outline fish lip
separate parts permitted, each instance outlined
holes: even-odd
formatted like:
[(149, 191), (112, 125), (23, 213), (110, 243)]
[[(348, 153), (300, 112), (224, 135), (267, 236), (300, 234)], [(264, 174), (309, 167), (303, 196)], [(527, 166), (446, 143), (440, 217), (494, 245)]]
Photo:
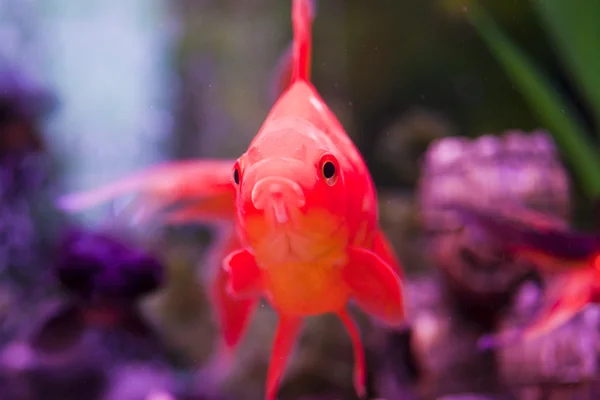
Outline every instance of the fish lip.
[[(257, 210), (266, 210), (273, 207), (276, 201), (287, 207), (288, 211), (293, 207), (299, 209), (303, 207), (306, 203), (306, 198), (302, 189), (298, 183), (290, 179), (281, 177), (269, 177), (259, 180), (253, 187), (251, 193), (251, 199), (252, 203)], [(281, 207), (275, 205), (276, 209)]]

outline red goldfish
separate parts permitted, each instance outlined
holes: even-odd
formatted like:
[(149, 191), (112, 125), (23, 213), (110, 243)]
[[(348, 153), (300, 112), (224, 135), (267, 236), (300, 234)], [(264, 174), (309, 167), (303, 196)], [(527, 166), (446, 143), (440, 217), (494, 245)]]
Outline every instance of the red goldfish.
[(227, 256), (215, 279), (214, 301), (221, 313), (220, 321), (227, 344), (231, 349), (239, 341), (260, 297), (265, 296), (279, 315), (267, 381), (267, 400), (274, 399), (287, 362), (304, 317), (328, 313), (336, 313), (350, 334), (355, 356), (354, 380), (357, 394), (365, 396), (365, 360), (359, 332), (347, 310), (348, 302), (353, 301), (366, 312), (388, 324), (399, 325), (404, 317), (400, 265), (378, 222), (377, 196), (371, 176), (358, 150), (309, 80), (311, 44), (311, 4), (309, 0), (294, 0), (292, 14), (294, 38), (290, 62), (282, 65), (291, 67), (290, 84), (277, 101), (248, 149), (237, 161), (200, 161), (176, 163), (155, 169), (95, 191), (63, 198), (63, 205), (73, 209), (80, 209), (131, 191), (142, 191), (141, 204), (150, 202), (153, 211), (179, 200), (189, 201), (186, 206), (166, 213), (165, 220), (172, 223), (196, 219), (200, 222), (217, 219), (234, 223), (237, 237), (224, 233), (221, 250), (215, 253), (216, 258), (227, 248), (237, 248)]
[(526, 328), (521, 337), (527, 339), (534, 339), (555, 329), (568, 321), (590, 303), (600, 303), (600, 236), (575, 232), (565, 226), (549, 220), (546, 216), (532, 211), (517, 212), (528, 222), (486, 211), (456, 206), (454, 208), (462, 218), (486, 230), (501, 246), (512, 254), (527, 259), (544, 272), (561, 275), (551, 287), (547, 297), (553, 301), (542, 312), (538, 320)]
[(359, 333), (346, 308), (351, 298), (366, 312), (390, 324), (399, 324), (404, 316), (399, 264), (379, 226), (376, 190), (368, 170), (360, 154), (338, 121), (309, 80), (309, 58), (311, 47), (311, 22), (309, 0), (293, 0), (292, 16), (294, 36), (292, 83), (275, 104), (246, 152), (235, 162), (231, 178), (236, 189), (236, 220), (243, 247), (227, 256), (223, 264), (230, 275), (230, 290), (236, 296), (258, 299), (263, 294), (279, 315), (267, 381), (267, 400), (274, 399), (289, 354), (300, 330), (303, 317), (328, 313), (336, 313), (348, 331), (353, 342), (355, 358), (355, 387), (360, 396), (365, 396), (365, 373), (364, 356)]

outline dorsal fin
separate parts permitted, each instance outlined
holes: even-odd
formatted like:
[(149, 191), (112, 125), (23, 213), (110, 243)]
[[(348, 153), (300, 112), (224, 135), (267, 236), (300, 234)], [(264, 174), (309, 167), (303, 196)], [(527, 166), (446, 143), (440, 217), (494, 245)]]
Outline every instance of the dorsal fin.
[(309, 81), (310, 77), (311, 63), (311, 56), (312, 36), (311, 34), (313, 14), (311, 0), (293, 0), (292, 9), (293, 43), (293, 64), (292, 83), (298, 80), (302, 80)]
[(292, 20), (294, 36), (292, 41), (280, 57), (274, 71), (270, 89), (270, 100), (273, 104), (281, 94), (290, 87), (292, 83), (298, 79), (302, 79), (309, 80), (311, 67), (311, 26), (316, 14), (316, 5), (315, 0), (293, 0), (292, 9)]

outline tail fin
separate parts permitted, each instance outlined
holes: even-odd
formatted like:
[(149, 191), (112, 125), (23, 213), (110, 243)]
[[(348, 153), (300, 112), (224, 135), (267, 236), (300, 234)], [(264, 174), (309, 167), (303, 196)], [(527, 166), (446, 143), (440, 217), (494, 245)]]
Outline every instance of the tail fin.
[(189, 160), (165, 163), (131, 175), (122, 179), (88, 191), (66, 195), (58, 199), (58, 208), (70, 212), (78, 212), (127, 195), (135, 195), (128, 208), (135, 211), (139, 218), (141, 211), (146, 218), (156, 217), (158, 212), (166, 212), (168, 207), (187, 202), (187, 207), (169, 215), (170, 222), (182, 222), (189, 221), (210, 223), (223, 220), (233, 221), (235, 217), (234, 197), (235, 191), (230, 181), (231, 169), (234, 164), (234, 160), (220, 159), (211, 160)]
[(293, 45), (293, 67), (292, 82), (299, 80), (304, 80), (308, 81), (310, 79), (311, 61), (311, 55), (312, 37), (311, 32), (314, 10), (314, 5), (312, 0), (293, 0), (292, 9), (292, 14), (293, 36), (294, 40)]

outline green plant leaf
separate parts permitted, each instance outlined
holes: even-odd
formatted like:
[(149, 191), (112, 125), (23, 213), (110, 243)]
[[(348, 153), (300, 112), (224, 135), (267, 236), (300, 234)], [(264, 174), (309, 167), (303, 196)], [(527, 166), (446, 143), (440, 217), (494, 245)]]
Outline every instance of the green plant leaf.
[(593, 147), (587, 138), (584, 130), (577, 119), (573, 118), (569, 105), (564, 102), (545, 77), (535, 66), (524, 53), (519, 50), (501, 31), (483, 9), (472, 3), (469, 8), (468, 19), (487, 45), (491, 52), (520, 91), (530, 106), (538, 115), (557, 142), (581, 183), (587, 195), (592, 198), (600, 197), (600, 156), (594, 152)]
[(586, 97), (593, 109), (596, 122), (600, 126), (600, 46), (598, 42), (600, 38), (600, 0), (533, 0), (534, 7), (541, 19), (546, 30), (555, 43), (563, 61), (569, 69), (568, 73), (575, 84), (579, 85), (580, 92)]

